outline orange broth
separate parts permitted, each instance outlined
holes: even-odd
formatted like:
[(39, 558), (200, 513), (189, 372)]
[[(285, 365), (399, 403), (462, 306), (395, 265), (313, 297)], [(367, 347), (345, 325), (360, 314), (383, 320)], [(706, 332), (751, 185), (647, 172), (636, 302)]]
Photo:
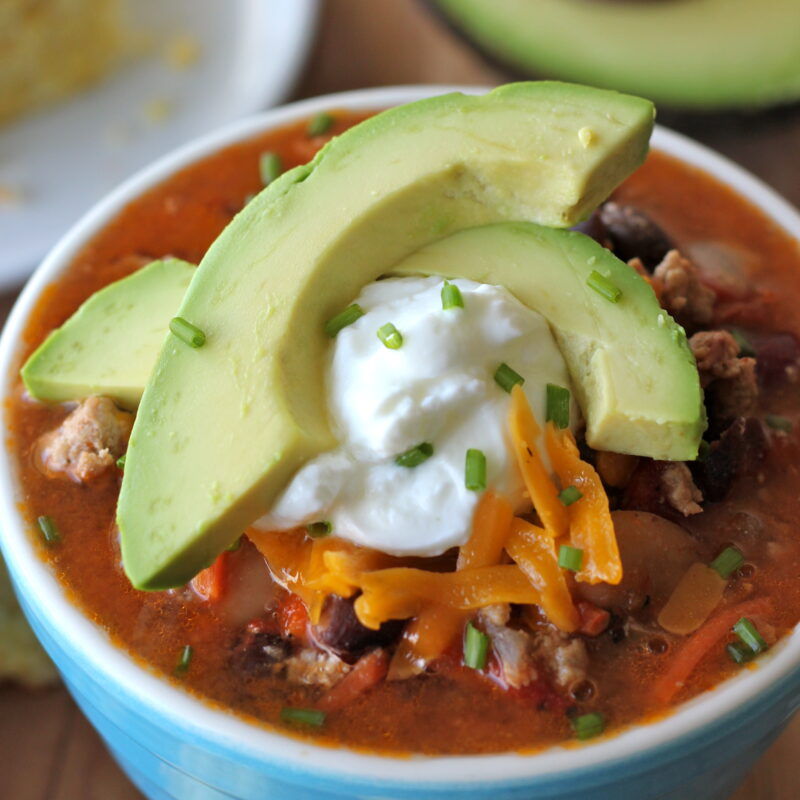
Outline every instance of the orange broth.
[[(35, 538), (37, 515), (52, 516), (62, 533), (61, 543), (39, 549), (80, 608), (136, 659), (201, 696), (265, 724), (281, 726), (278, 717), (282, 706), (313, 706), (316, 695), (312, 689), (287, 685), (276, 677), (244, 677), (229, 667), (230, 646), (242, 624), (232, 625), (212, 603), (203, 603), (187, 590), (151, 593), (133, 590), (121, 569), (114, 515), (121, 474), (116, 470), (87, 486), (45, 477), (34, 465), (31, 452), (37, 438), (60, 423), (68, 409), (29, 401), (19, 381), (9, 403), (11, 415), (10, 445), (17, 457), (23, 492), (23, 509)], [(308, 160), (324, 138), (308, 139), (301, 122), (226, 149), (184, 169), (134, 201), (86, 245), (60, 279), (45, 291), (25, 327), (23, 358), (97, 289), (127, 274), (152, 259), (170, 254), (196, 263), (250, 194), (259, 190), (258, 156), (265, 149), (279, 153), (286, 168)], [(437, 674), (381, 684), (346, 708), (330, 714), (323, 729), (312, 733), (317, 740), (376, 751), (451, 754), (535, 749), (571, 737), (569, 721), (562, 711), (547, 710), (540, 700), (509, 694), (464, 670), (457, 681)], [(706, 241), (735, 250), (749, 277), (763, 290), (762, 305), (770, 311), (761, 326), (800, 334), (800, 253), (795, 242), (744, 199), (705, 174), (660, 153), (653, 153), (646, 164), (616, 194), (651, 215), (685, 251)], [(777, 597), (770, 622), (781, 635), (800, 619), (800, 544), (794, 517), (800, 484), (798, 436), (793, 434), (778, 439), (757, 477), (737, 482), (730, 500), (708, 506), (706, 511), (684, 524), (701, 538), (704, 555), (710, 560), (726, 544), (736, 540), (734, 515), (743, 509), (762, 520), (780, 555), (757, 551), (747, 555), (754, 574), (730, 581), (725, 603), (762, 596)], [(597, 693), (581, 710), (600, 710), (614, 727), (665, 712), (650, 696), (650, 686), (669, 664), (670, 651), (654, 654), (645, 642), (621, 645), (605, 635), (587, 641)], [(681, 702), (739, 670), (722, 651), (704, 660), (676, 699)], [(774, 392), (764, 400), (765, 409), (799, 422), (797, 386)], [(193, 661), (184, 675), (173, 674), (182, 647), (193, 646)], [(341, 111), (335, 114), (337, 134), (363, 117)], [(248, 542), (229, 558), (232, 564), (255, 555)], [(736, 320), (735, 298), (728, 303)]]

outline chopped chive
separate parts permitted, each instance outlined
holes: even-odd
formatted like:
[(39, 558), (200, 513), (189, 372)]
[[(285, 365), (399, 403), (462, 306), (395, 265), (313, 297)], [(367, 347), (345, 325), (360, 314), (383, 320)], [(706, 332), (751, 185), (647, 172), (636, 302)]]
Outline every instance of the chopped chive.
[(583, 496), (579, 489), (574, 486), (568, 486), (557, 495), (564, 506), (568, 506), (580, 500)]
[(501, 363), (494, 374), (494, 380), (501, 388), (510, 393), (515, 385), (520, 385), (524, 384), (524, 378), (509, 366), (505, 363)]
[(782, 416), (773, 414), (766, 414), (764, 418), (765, 423), (771, 428), (787, 432), (791, 432), (793, 427), (792, 421)]
[(119, 469), (124, 470), (126, 459), (127, 453), (125, 453), (117, 459), (116, 464), (116, 465)]
[(331, 534), (333, 527), (331, 522), (326, 520), (313, 522), (306, 526), (306, 531), (311, 538), (322, 538)]
[(341, 330), (357, 321), (365, 313), (361, 307), (357, 304), (352, 304), (325, 323), (325, 332), (331, 338), (335, 338)]
[(280, 716), (281, 720), (288, 723), (297, 723), (314, 727), (320, 727), (324, 724), (326, 717), (326, 712), (312, 709), (284, 707), (281, 711)]
[(603, 715), (598, 712), (592, 712), (574, 718), (570, 721), (576, 736), (580, 740), (586, 740), (598, 736), (604, 731), (605, 725), (605, 721)]
[(568, 389), (560, 386), (548, 383), (546, 386), (546, 421), (552, 421), (557, 428), (563, 429), (568, 427), (570, 416), (570, 393)]
[(756, 352), (748, 336), (739, 328), (732, 327), (728, 329), (731, 335), (739, 347), (741, 357), (742, 356), (755, 356)]
[(274, 152), (269, 151), (261, 154), (259, 160), (259, 173), (263, 185), (266, 186), (276, 179), (282, 173), (282, 165), (280, 157)]
[(170, 320), (169, 327), (170, 331), (180, 340), (194, 348), (200, 348), (206, 343), (206, 337), (204, 332), (183, 318), (181, 317), (175, 317)]
[(726, 645), (726, 651), (731, 659), (738, 664), (746, 663), (753, 659), (755, 654), (746, 646), (740, 642), (734, 642)]
[(465, 666), (478, 670), (482, 670), (485, 668), (489, 645), (489, 637), (484, 633), (475, 628), (470, 621), (468, 622), (465, 629), (463, 656)]
[(234, 552), (238, 551), (241, 547), (242, 543), (242, 537), (240, 536), (230, 545), (226, 548), (226, 552)]
[(745, 645), (751, 650), (753, 654), (758, 654), (768, 649), (768, 645), (758, 631), (753, 623), (748, 619), (743, 617), (733, 626), (733, 630)]
[(586, 282), (589, 287), (593, 289), (612, 303), (617, 303), (623, 292), (610, 280), (594, 269), (588, 277)]
[(569, 570), (573, 572), (577, 572), (581, 569), (584, 553), (582, 549), (573, 547), (568, 545), (561, 545), (559, 551), (558, 563), (559, 567)]
[(744, 557), (742, 553), (734, 547), (728, 547), (709, 564), (710, 568), (715, 570), (723, 579), (728, 579), (732, 573), (740, 567), (744, 562)]
[(395, 464), (402, 467), (413, 468), (418, 466), (431, 457), (434, 451), (433, 445), (427, 442), (423, 442), (418, 445), (400, 454), (395, 457)]
[(473, 491), (481, 491), (486, 489), (487, 481), (487, 469), (486, 456), (481, 450), (475, 449), (468, 449), (466, 453), (465, 466), (465, 485), (468, 490)]
[(307, 128), (307, 135), (312, 138), (326, 134), (330, 130), (334, 123), (333, 117), (329, 114), (325, 112), (321, 112), (312, 117), (309, 122)]
[(37, 518), (37, 522), (45, 542), (49, 545), (54, 544), (60, 541), (61, 537), (57, 527), (55, 523), (51, 517), (43, 515)]
[(403, 343), (403, 336), (392, 323), (386, 323), (378, 329), (377, 336), (388, 349), (399, 349)]
[(701, 440), (699, 444), (698, 449), (697, 461), (702, 461), (706, 459), (709, 454), (711, 448), (709, 443), (705, 440)]
[(177, 663), (175, 669), (175, 674), (184, 674), (188, 671), (193, 655), (193, 649), (191, 645), (185, 645), (182, 649)]
[(464, 308), (463, 298), (459, 288), (445, 280), (441, 292), (441, 297), (443, 310), (449, 310), (455, 308)]

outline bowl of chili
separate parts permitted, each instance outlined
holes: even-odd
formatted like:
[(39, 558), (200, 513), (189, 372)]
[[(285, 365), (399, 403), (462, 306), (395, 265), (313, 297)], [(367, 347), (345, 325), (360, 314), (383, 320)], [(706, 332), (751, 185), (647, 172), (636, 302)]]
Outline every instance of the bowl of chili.
[[(800, 704), (800, 590), (795, 577), (800, 548), (791, 541), (791, 508), (798, 451), (792, 390), (798, 371), (797, 322), (800, 221), (796, 211), (761, 183), (721, 157), (668, 130), (656, 129), (651, 156), (589, 223), (588, 231), (626, 260), (638, 258), (663, 295), (696, 277), (671, 251), (701, 265), (697, 282), (714, 295), (716, 307), (703, 323), (703, 300), (682, 295), (670, 310), (698, 335), (725, 332), (728, 336), (698, 338), (697, 363), (708, 349), (736, 346), (737, 365), (709, 358), (706, 386), (714, 430), (704, 462), (690, 471), (707, 504), (701, 514), (688, 513), (700, 498), (667, 490), (679, 480), (663, 462), (596, 464), (612, 499), (620, 548), (631, 578), (617, 594), (579, 593), (588, 651), (599, 672), (560, 688), (555, 680), (512, 686), (500, 673), (475, 681), (475, 665), (488, 673), (485, 632), (468, 624), (463, 649), (411, 691), (400, 681), (367, 697), (386, 673), (380, 648), (358, 652), (343, 691), (324, 695), (333, 713), (307, 705), (303, 689), (269, 692), (251, 670), (252, 656), (280, 646), (273, 627), (253, 618), (268, 594), (283, 632), (308, 628), (294, 595), (276, 594), (257, 571), (258, 551), (247, 540), (218, 568), (186, 589), (141, 598), (120, 572), (114, 513), (119, 476), (110, 472), (89, 487), (80, 477), (57, 481), (43, 468), (37, 441), (73, 409), (40, 405), (26, 396), (18, 375), (24, 358), (96, 290), (165, 254), (196, 262), (279, 158), (283, 168), (309, 159), (321, 142), (378, 110), (448, 91), (446, 87), (400, 87), (347, 93), (304, 101), (236, 123), (170, 154), (134, 177), (92, 209), (50, 253), (23, 291), (3, 334), (0, 355), (4, 379), (6, 446), (0, 465), (3, 551), (24, 611), (76, 700), (128, 775), (148, 797), (402, 797), (715, 798), (731, 792)], [(755, 380), (761, 396), (728, 424), (721, 407)], [(702, 615), (702, 597), (717, 591), (726, 596)], [(575, 554), (566, 549), (559, 560), (567, 571)], [(646, 609), (659, 604), (658, 628)], [(553, 659), (568, 657), (556, 641)], [(236, 601), (209, 603), (220, 593)]]

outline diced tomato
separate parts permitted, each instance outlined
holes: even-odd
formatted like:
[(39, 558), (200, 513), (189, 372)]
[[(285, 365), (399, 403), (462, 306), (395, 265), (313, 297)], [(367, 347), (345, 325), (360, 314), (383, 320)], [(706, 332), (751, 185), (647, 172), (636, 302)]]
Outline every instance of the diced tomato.
[(226, 551), (219, 555), (212, 565), (197, 574), (190, 583), (193, 590), (206, 601), (213, 602), (220, 600), (225, 590), (227, 581), (227, 556), (230, 554)]
[(609, 611), (600, 608), (591, 602), (585, 601), (578, 601), (577, 607), (580, 617), (580, 624), (578, 632), (588, 636), (597, 636), (607, 629), (610, 620), (610, 615)]
[(302, 641), (306, 641), (308, 634), (309, 616), (305, 603), (297, 594), (286, 592), (278, 602), (276, 611), (280, 632), (284, 638), (293, 637)]
[(361, 695), (381, 682), (385, 678), (388, 671), (389, 663), (388, 655), (384, 649), (378, 649), (366, 654), (357, 662), (349, 673), (343, 678), (322, 698), (317, 707), (324, 711), (334, 711), (345, 707), (350, 704)]

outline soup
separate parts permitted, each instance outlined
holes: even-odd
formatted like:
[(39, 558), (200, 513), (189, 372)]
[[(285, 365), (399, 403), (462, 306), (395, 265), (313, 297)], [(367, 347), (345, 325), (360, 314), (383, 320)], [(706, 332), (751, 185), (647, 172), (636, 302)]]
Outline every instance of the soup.
[[(145, 593), (132, 588), (122, 569), (115, 510), (124, 466), (113, 463), (123, 454), (130, 421), (115, 408), (40, 403), (27, 395), (21, 382), (8, 402), (26, 514), (41, 540), (41, 552), (80, 607), (134, 657), (196, 694), (254, 720), (321, 741), (392, 753), (463, 754), (535, 749), (566, 740), (587, 738), (659, 715), (736, 673), (785, 634), (800, 620), (799, 549), (791, 510), (797, 495), (798, 328), (798, 244), (743, 198), (697, 170), (656, 151), (583, 228), (646, 276), (666, 309), (687, 328), (704, 387), (709, 426), (699, 460), (687, 464), (591, 450), (577, 433), (581, 461), (597, 470), (611, 513), (624, 572), (618, 585), (576, 581), (580, 566), (569, 549), (558, 551), (560, 573), (576, 619), (574, 632), (559, 630), (537, 604), (489, 603), (477, 613), (426, 615), (428, 629), (452, 633), (422, 665), (414, 652), (414, 614), (367, 627), (354, 610), (354, 598), (328, 594), (315, 608), (289, 573), (304, 558), (340, 548), (323, 520), (268, 541), (263, 530), (248, 529), (237, 544), (184, 588)], [(332, 129), (311, 137), (307, 122), (272, 131), (201, 160), (131, 203), (82, 250), (59, 280), (45, 291), (25, 330), (25, 357), (97, 290), (168, 254), (195, 264), (230, 220), (261, 186), (265, 153), (275, 154), (284, 168), (306, 162), (329, 137), (360, 121), (357, 115), (336, 111)], [(78, 469), (76, 459), (54, 459), (51, 435), (82, 410), (120, 423), (111, 441), (90, 445), (89, 467)], [(432, 558), (396, 557), (379, 565), (447, 575), (458, 567), (459, 551), (454, 548)], [(517, 525), (521, 532), (538, 530), (541, 519), (529, 511)], [(560, 499), (565, 508), (585, 499), (588, 489)], [(508, 543), (496, 564), (511, 567)]]

